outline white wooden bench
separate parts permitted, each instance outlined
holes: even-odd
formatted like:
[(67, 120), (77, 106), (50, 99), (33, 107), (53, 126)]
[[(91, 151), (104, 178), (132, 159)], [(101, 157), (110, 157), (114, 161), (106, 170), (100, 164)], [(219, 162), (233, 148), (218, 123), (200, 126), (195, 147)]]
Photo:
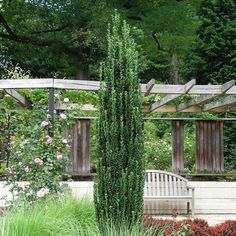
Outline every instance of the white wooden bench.
[[(164, 171), (156, 170), (148, 170), (146, 171), (145, 180), (144, 195), (144, 199), (155, 199), (166, 200), (164, 199), (171, 200), (186, 200), (187, 202), (187, 213), (189, 213), (189, 204), (191, 201), (191, 209), (193, 217), (194, 215), (194, 188), (189, 186), (188, 180), (178, 175)], [(191, 194), (190, 192), (191, 189)]]

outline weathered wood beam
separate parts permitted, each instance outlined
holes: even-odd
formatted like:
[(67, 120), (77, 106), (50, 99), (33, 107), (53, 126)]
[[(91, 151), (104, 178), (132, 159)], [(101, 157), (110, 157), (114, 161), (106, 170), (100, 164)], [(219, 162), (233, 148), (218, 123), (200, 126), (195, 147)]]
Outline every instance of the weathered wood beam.
[(17, 92), (16, 90), (12, 89), (6, 89), (4, 90), (6, 94), (10, 95), (10, 96), (18, 101), (22, 106), (27, 107), (31, 107), (32, 104), (31, 103), (29, 100)]
[(224, 93), (226, 92), (235, 85), (235, 80), (231, 80), (221, 85), (221, 92)]
[(150, 95), (149, 94), (155, 84), (155, 80), (153, 79), (152, 79), (147, 83), (146, 88), (146, 92), (144, 94), (144, 96)]
[(67, 80), (55, 79), (54, 82), (54, 88), (61, 89), (74, 89), (83, 90), (94, 91), (98, 91), (100, 87), (100, 82), (98, 81), (80, 80)]
[(188, 82), (188, 83), (184, 85), (184, 90), (182, 94), (169, 94), (164, 97), (159, 101), (157, 101), (151, 105), (150, 110), (150, 111), (154, 111), (158, 109), (160, 107), (177, 98), (184, 94), (185, 94), (196, 84), (196, 80), (194, 79)]
[(236, 95), (230, 95), (224, 98), (208, 104), (205, 104), (202, 109), (204, 111), (208, 111), (216, 109), (222, 107), (230, 105), (236, 103)]
[(167, 95), (164, 97), (159, 101), (157, 101), (151, 105), (150, 110), (150, 112), (152, 112), (156, 110), (169, 102), (181, 96), (183, 94), (170, 94), (168, 95)]
[(192, 106), (200, 104), (211, 99), (215, 96), (217, 95), (201, 95), (185, 103), (182, 103), (176, 106), (176, 111), (182, 111)]
[[(100, 87), (100, 81), (82, 80), (74, 80), (58, 79), (44, 78), (46, 79), (40, 78), (42, 79), (26, 79), (18, 80), (10, 79), (12, 80), (0, 79), (0, 89), (24, 89), (30, 88), (34, 89), (39, 88), (45, 88), (66, 89), (71, 89), (91, 91), (98, 91)], [(203, 95), (213, 95), (222, 94), (222, 85), (194, 85), (188, 92), (188, 94)], [(150, 92), (152, 94), (181, 94), (185, 93), (185, 85), (164, 85), (154, 84)], [(236, 95), (236, 85), (233, 86), (225, 93), (231, 95)], [(141, 92), (145, 94), (147, 90), (147, 84), (140, 84)]]
[(13, 79), (11, 80), (0, 80), (0, 89), (13, 89), (36, 88), (53, 88), (53, 79), (27, 79), (17, 80)]
[(85, 104), (81, 105), (75, 104), (71, 103), (73, 104), (68, 104), (68, 105), (64, 103), (60, 104), (58, 104), (60, 103), (56, 104), (55, 109), (58, 110), (68, 110), (79, 109), (83, 111), (98, 111), (98, 107), (97, 109), (94, 105), (90, 104)]
[[(151, 92), (153, 94), (169, 94), (167, 93), (174, 94), (182, 94), (184, 90), (184, 85), (165, 85), (155, 84), (152, 89)], [(144, 93), (146, 92), (146, 84), (140, 84), (141, 88), (141, 92)]]
[[(218, 94), (216, 95), (201, 95), (185, 103), (180, 103), (182, 104), (177, 105), (176, 109), (177, 111), (181, 111), (189, 107), (197, 105), (207, 101), (217, 96), (218, 96)], [(233, 80), (226, 82), (225, 84), (221, 85), (221, 93), (224, 94), (226, 92), (235, 85), (235, 81)]]

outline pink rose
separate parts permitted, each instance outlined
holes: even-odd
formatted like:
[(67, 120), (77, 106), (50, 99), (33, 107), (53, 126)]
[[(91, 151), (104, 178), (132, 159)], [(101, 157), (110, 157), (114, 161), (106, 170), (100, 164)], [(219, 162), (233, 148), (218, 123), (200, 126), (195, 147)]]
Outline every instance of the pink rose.
[(41, 158), (37, 158), (34, 160), (35, 164), (39, 165), (43, 165), (43, 160), (39, 159)]
[(63, 139), (62, 142), (63, 144), (67, 144), (68, 143), (67, 139)]
[(66, 143), (66, 148), (69, 149), (71, 148), (71, 145), (67, 144)]
[(71, 139), (72, 137), (72, 135), (70, 134), (68, 134), (68, 138)]
[(67, 115), (66, 115), (63, 113), (60, 114), (60, 119), (65, 120), (67, 119)]
[(63, 160), (63, 156), (60, 154), (56, 156), (56, 159), (60, 161)]
[(42, 121), (40, 125), (41, 127), (42, 128), (43, 128), (49, 125), (49, 122), (45, 121)]
[(32, 171), (32, 168), (29, 168), (27, 165), (24, 169), (26, 173), (28, 173)]
[(47, 188), (41, 188), (37, 193), (37, 197), (39, 198), (43, 197), (49, 193), (49, 189)]
[(48, 136), (47, 137), (47, 144), (51, 144), (53, 141), (52, 137)]

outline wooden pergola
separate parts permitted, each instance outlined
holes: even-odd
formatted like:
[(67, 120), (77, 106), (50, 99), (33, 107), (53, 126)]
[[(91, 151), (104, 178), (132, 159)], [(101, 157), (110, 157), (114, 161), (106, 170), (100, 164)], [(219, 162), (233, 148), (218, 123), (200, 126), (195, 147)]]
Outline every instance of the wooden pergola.
[[(162, 96), (159, 100), (143, 107), (143, 112), (232, 112), (236, 111), (236, 89), (235, 80), (228, 81), (227, 83), (220, 85), (197, 85), (194, 79), (183, 85), (171, 85), (155, 84), (154, 78), (146, 84), (140, 84), (140, 89), (144, 97), (153, 94)], [(205, 120), (201, 119), (196, 121), (196, 164), (197, 172), (202, 172), (206, 171), (219, 173), (224, 171), (223, 132), (223, 119), (219, 120)], [(31, 104), (27, 99), (19, 93), (19, 89), (49, 89), (49, 113), (53, 116), (55, 107), (54, 94), (55, 89), (81, 90), (84, 91), (98, 91), (100, 87), (100, 81), (81, 80), (45, 79), (40, 79), (4, 80), (0, 80), (0, 89), (2, 89), (9, 95), (18, 101), (21, 106), (30, 108)], [(70, 157), (72, 162), (71, 168), (69, 172), (75, 175), (81, 175), (88, 174), (90, 169), (89, 158), (89, 139), (90, 117), (85, 117), (77, 120), (73, 130), (73, 134), (75, 138), (72, 145), (72, 149)], [(179, 118), (175, 119), (166, 118), (172, 121), (172, 163), (173, 171), (180, 174), (184, 168), (184, 119)], [(87, 105), (81, 108), (87, 110), (96, 110), (94, 106)], [(59, 104), (55, 109), (62, 110), (66, 109), (65, 104)], [(185, 96), (186, 102), (179, 102), (183, 96)]]

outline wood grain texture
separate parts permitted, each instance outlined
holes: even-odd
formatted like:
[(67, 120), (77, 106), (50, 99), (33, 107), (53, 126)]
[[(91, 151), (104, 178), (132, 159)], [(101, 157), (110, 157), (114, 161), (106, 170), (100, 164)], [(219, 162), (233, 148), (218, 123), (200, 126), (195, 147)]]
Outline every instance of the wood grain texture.
[(223, 121), (196, 121), (196, 168), (198, 174), (203, 172), (210, 173), (220, 173), (224, 171), (224, 155), (223, 132)]
[(172, 171), (175, 173), (182, 173), (182, 172), (184, 169), (184, 122), (179, 120), (173, 120), (172, 123)]
[[(76, 120), (75, 124), (73, 126), (71, 131), (72, 139), (71, 152), (70, 150), (69, 159), (70, 163), (67, 169), (68, 172), (72, 175), (80, 176), (90, 173), (90, 151), (89, 153), (90, 147), (90, 120), (88, 119), (78, 119), (80, 120)], [(69, 131), (67, 129), (64, 134), (68, 135)]]

